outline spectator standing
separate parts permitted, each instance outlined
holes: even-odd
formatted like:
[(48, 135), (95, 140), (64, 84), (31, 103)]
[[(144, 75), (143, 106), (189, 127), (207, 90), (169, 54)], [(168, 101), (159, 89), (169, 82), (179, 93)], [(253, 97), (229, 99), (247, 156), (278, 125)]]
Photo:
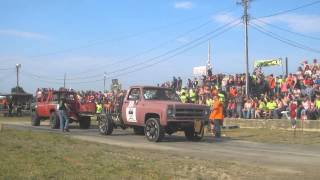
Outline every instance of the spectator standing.
[(214, 97), (214, 102), (212, 107), (212, 111), (209, 118), (211, 123), (211, 131), (212, 129), (215, 134), (215, 137), (220, 138), (221, 136), (221, 125), (222, 127), (224, 117), (223, 112), (223, 104), (220, 102), (219, 97), (220, 96), (216, 95)]
[(69, 132), (69, 120), (67, 116), (67, 114), (70, 109), (67, 103), (66, 104), (66, 99), (62, 98), (64, 99), (61, 99), (61, 103), (59, 105), (59, 111), (60, 127), (61, 131), (65, 132), (63, 131)]

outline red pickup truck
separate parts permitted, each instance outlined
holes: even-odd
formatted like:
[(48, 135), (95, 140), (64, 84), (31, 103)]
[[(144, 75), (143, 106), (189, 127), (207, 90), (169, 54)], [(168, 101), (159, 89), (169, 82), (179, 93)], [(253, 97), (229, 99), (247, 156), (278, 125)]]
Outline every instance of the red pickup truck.
[(58, 90), (48, 90), (40, 92), (40, 95), (36, 93), (36, 102), (32, 105), (31, 114), (31, 124), (34, 126), (40, 126), (40, 121), (46, 119), (50, 119), (50, 124), (51, 128), (56, 129), (54, 128), (59, 128), (60, 124), (58, 113), (59, 105), (60, 101), (64, 98), (69, 106), (68, 117), (70, 123), (75, 122), (79, 122), (80, 128), (85, 129), (89, 128), (91, 123), (91, 117), (95, 114), (96, 110), (96, 104), (93, 102), (85, 103), (81, 103), (75, 91), (71, 90), (62, 89)]
[(206, 106), (194, 104), (190, 104), (182, 103), (176, 93), (172, 89), (148, 86), (132, 86), (127, 92), (127, 94), (115, 101), (112, 109), (107, 113), (99, 115), (98, 118), (99, 130), (101, 134), (108, 135), (112, 134), (113, 128), (118, 127), (124, 128), (132, 127), (136, 134), (144, 134), (149, 141), (158, 142), (162, 140), (166, 133), (168, 134), (172, 134), (178, 131), (184, 131), (187, 140), (198, 141), (202, 139), (204, 131), (204, 125), (208, 118), (209, 114), (209, 108)]

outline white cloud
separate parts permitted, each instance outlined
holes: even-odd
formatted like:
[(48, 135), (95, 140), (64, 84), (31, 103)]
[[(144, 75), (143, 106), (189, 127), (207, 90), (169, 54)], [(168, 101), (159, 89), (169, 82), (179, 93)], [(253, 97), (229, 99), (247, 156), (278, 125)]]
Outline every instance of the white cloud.
[(194, 5), (192, 2), (188, 1), (183, 1), (179, 2), (176, 2), (174, 5), (175, 8), (178, 9), (191, 9), (195, 6)]
[(270, 23), (283, 23), (287, 25), (288, 27), (294, 31), (304, 33), (315, 33), (320, 32), (320, 15), (314, 15), (296, 14), (286, 14), (282, 15), (272, 17), (268, 18), (261, 19)]
[(13, 36), (23, 38), (40, 39), (49, 39), (49, 37), (45, 35), (38, 33), (32, 32), (22, 31), (11, 29), (0, 29), (0, 35), (7, 36)]
[(213, 16), (213, 18), (216, 22), (225, 24), (226, 23), (230, 23), (231, 21), (235, 21), (237, 18), (233, 15), (229, 13), (220, 13), (220, 14)]
[(213, 16), (212, 19), (216, 22), (220, 23), (221, 24), (226, 24), (233, 23), (229, 25), (234, 25), (240, 22), (242, 20), (238, 17), (237, 17), (230, 13), (222, 12), (218, 14)]
[(176, 38), (177, 42), (185, 44), (186, 43), (190, 42), (190, 39), (187, 37), (181, 37), (177, 39)]

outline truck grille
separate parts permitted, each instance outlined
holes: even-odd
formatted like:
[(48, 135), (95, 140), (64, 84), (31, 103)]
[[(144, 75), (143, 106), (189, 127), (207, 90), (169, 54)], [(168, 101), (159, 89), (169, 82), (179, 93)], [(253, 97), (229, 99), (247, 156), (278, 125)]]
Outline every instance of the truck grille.
[(202, 118), (204, 115), (204, 110), (202, 109), (176, 109), (175, 116), (178, 119), (182, 118), (187, 119), (198, 118)]

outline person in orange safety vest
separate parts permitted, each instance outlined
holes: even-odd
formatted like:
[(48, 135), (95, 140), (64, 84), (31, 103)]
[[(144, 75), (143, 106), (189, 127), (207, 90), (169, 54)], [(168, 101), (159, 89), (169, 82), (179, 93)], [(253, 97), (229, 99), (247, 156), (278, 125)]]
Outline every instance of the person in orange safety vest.
[(215, 136), (215, 137), (220, 138), (221, 136), (221, 126), (223, 123), (224, 116), (223, 111), (223, 104), (220, 100), (218, 95), (215, 95), (214, 98), (214, 102), (212, 106), (211, 113), (209, 118), (211, 123), (210, 122), (212, 132), (214, 132)]

